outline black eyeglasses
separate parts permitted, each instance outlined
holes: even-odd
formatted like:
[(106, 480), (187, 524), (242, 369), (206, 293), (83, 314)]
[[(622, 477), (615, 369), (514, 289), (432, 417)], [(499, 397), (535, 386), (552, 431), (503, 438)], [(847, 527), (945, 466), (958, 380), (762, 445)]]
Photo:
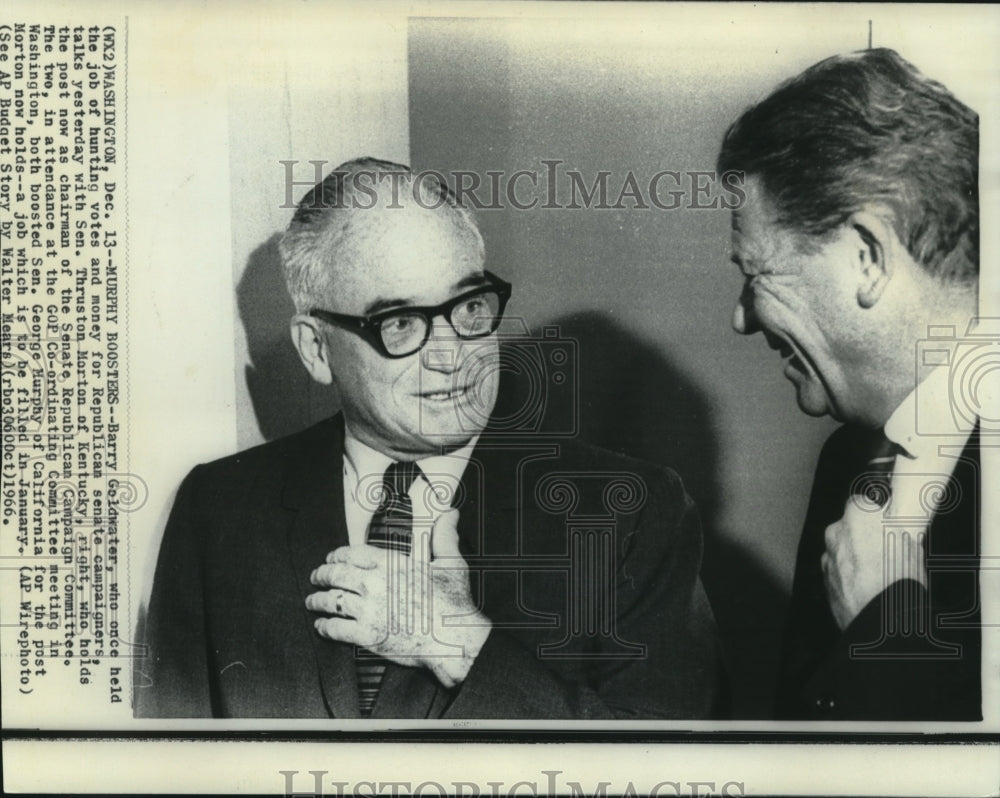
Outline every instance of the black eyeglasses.
[(336, 313), (320, 309), (313, 309), (308, 312), (309, 316), (340, 326), (362, 337), (384, 356), (390, 358), (407, 357), (423, 348), (430, 336), (433, 319), (440, 315), (444, 317), (458, 336), (463, 339), (474, 339), (489, 335), (498, 328), (511, 292), (511, 284), (487, 271), (485, 275), (489, 282), (463, 293), (435, 306), (406, 306), (362, 317)]

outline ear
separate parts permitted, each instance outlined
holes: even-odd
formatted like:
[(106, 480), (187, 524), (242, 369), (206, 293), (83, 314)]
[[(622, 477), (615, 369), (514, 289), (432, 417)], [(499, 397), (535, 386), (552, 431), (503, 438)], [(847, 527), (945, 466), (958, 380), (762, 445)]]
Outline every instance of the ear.
[(332, 384), (334, 378), (329, 349), (318, 320), (303, 314), (297, 314), (291, 319), (290, 328), (292, 341), (306, 369), (316, 382), (327, 385)]
[(851, 215), (846, 224), (853, 251), (851, 255), (857, 274), (857, 299), (860, 306), (867, 309), (873, 307), (880, 299), (892, 278), (896, 264), (895, 259), (898, 249), (896, 245), (898, 241), (895, 231), (882, 215), (868, 211), (860, 211)]

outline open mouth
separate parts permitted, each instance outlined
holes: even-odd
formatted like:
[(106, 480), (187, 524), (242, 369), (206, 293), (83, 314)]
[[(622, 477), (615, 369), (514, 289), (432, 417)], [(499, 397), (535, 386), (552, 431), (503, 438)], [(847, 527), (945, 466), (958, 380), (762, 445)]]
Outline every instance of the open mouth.
[(777, 351), (783, 360), (788, 358), (794, 354), (792, 346), (783, 338), (770, 334), (766, 334), (765, 337), (768, 344), (771, 349)]
[(463, 398), (468, 394), (470, 390), (469, 386), (462, 386), (444, 390), (428, 391), (421, 392), (419, 395), (424, 400), (434, 402), (448, 402)]
[(767, 341), (770, 348), (778, 353), (780, 357), (785, 363), (786, 370), (791, 369), (798, 372), (804, 372), (806, 369), (804, 362), (790, 343), (783, 338), (776, 336), (767, 336)]
[(808, 375), (808, 370), (803, 360), (790, 345), (786, 344), (779, 349), (779, 353), (785, 363), (784, 370), (785, 375), (788, 376), (793, 373), (801, 375)]

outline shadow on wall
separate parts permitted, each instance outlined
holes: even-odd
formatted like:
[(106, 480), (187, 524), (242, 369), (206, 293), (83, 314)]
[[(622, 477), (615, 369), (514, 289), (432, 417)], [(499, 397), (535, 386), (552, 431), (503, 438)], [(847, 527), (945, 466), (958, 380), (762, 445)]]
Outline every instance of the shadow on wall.
[(315, 384), (303, 368), (289, 336), (289, 322), (295, 311), (285, 285), (278, 248), (280, 234), (275, 234), (252, 252), (237, 288), (237, 307), (246, 335), (250, 363), (245, 366), (245, 378), (259, 429), (265, 440), (272, 440), (298, 431), (336, 412), (338, 408), (334, 391)]
[[(558, 329), (558, 338), (575, 341), (578, 355), (579, 402), (577, 407), (580, 438), (602, 447), (671, 468), (679, 472), (701, 513), (705, 544), (702, 578), (714, 609), (726, 651), (726, 659), (733, 690), (733, 714), (742, 719), (771, 717), (782, 618), (786, 612), (788, 596), (748, 550), (719, 526), (722, 495), (718, 481), (718, 446), (709, 398), (663, 353), (663, 349), (641, 341), (603, 313), (584, 312), (561, 317), (543, 327), (534, 337), (543, 338), (545, 329)], [(571, 408), (553, 409), (560, 413), (572, 412)]]

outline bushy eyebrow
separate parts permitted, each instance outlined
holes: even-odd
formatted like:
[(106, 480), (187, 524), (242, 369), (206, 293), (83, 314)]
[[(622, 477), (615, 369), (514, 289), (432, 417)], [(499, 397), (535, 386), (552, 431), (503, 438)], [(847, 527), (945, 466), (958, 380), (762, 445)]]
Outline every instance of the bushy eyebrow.
[(363, 315), (368, 316), (375, 314), (382, 311), (398, 307), (404, 307), (410, 304), (415, 304), (410, 300), (400, 299), (379, 298), (374, 301), (365, 307)]
[(732, 253), (730, 258), (731, 262), (737, 266), (742, 273), (752, 269), (754, 263), (751, 259), (745, 258), (735, 252)]
[(456, 292), (462, 289), (476, 287), (489, 284), (489, 281), (484, 274), (470, 274), (453, 285), (451, 290)]
[(767, 263), (759, 261), (751, 257), (733, 252), (730, 258), (731, 262), (735, 264), (743, 275), (750, 277), (762, 275), (770, 273)]
[[(370, 316), (383, 311), (398, 308), (403, 308), (417, 304), (410, 298), (378, 298), (364, 308), (363, 315)], [(471, 274), (452, 284), (450, 291), (456, 293), (466, 288), (470, 288), (488, 284), (487, 278), (482, 274)]]

